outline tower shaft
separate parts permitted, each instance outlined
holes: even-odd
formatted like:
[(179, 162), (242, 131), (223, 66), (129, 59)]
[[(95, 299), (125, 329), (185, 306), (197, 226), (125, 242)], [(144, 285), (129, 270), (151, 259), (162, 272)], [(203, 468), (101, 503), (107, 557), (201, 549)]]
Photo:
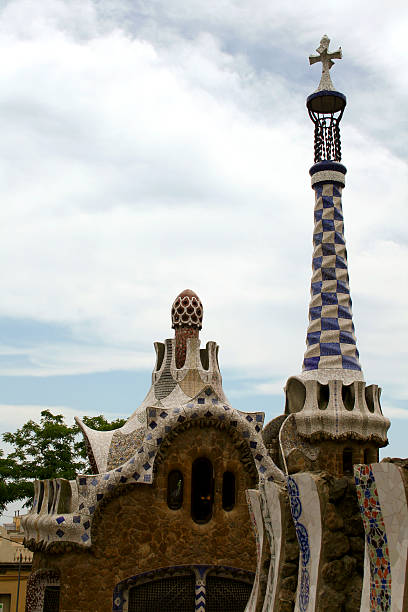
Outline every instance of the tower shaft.
[(318, 180), (313, 185), (315, 196), (312, 270), (311, 291), (311, 298), (309, 310), (309, 323), (306, 340), (307, 348), (304, 358), (303, 372), (311, 372), (315, 370), (350, 370), (359, 374), (353, 379), (362, 379), (361, 369), (352, 315), (346, 247), (344, 236), (344, 226), (342, 204), (342, 191), (344, 184), (344, 174), (338, 170), (346, 169), (338, 163), (336, 174), (342, 175), (342, 182), (328, 179), (332, 171), (323, 169), (325, 164), (317, 164), (320, 170), (312, 176), (321, 179), (326, 175), (326, 180)]

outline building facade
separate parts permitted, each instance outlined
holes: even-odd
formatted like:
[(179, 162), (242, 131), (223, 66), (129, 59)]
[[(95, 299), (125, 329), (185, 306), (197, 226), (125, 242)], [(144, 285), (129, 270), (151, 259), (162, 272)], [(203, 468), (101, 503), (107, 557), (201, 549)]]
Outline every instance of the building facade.
[(32, 552), (23, 546), (24, 534), (22, 529), (20, 516), (16, 514), (13, 518), (13, 522), (0, 526), (0, 612), (24, 612), (25, 608), (26, 592), (27, 582), (31, 572), (32, 556)]
[(186, 611), (228, 612), (289, 611), (314, 612), (407, 611), (407, 470), (404, 460), (378, 462), (378, 449), (386, 445), (389, 422), (381, 412), (379, 386), (364, 382), (352, 316), (342, 201), (346, 170), (341, 161), (340, 123), (346, 104), (345, 96), (334, 89), (329, 72), (334, 59), (341, 59), (341, 50), (330, 52), (328, 37), (323, 37), (316, 55), (310, 56), (310, 63), (322, 62), (322, 77), (319, 87), (306, 101), (315, 132), (315, 162), (310, 171), (315, 196), (311, 294), (305, 356), (301, 373), (287, 379), (285, 413), (264, 426), (264, 414), (237, 411), (224, 394), (215, 341), (199, 347), (204, 308), (198, 296), (188, 289), (178, 295), (171, 308), (174, 337), (156, 345), (156, 362), (149, 391), (141, 405), (118, 431), (95, 432), (78, 420), (85, 439), (93, 472), (70, 481), (59, 479), (35, 483), (34, 507), (24, 520), (26, 544), (34, 552), (33, 569), (27, 591), (27, 612)]

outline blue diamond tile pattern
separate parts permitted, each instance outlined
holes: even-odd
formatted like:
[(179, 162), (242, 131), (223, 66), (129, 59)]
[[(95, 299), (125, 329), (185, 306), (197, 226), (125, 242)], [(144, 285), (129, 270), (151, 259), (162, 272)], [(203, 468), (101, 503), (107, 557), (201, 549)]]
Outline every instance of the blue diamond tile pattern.
[(314, 217), (315, 221), (313, 241), (314, 247), (312, 267), (311, 296), (309, 311), (309, 324), (306, 340), (307, 347), (304, 358), (303, 371), (322, 369), (341, 369), (361, 371), (352, 316), (346, 247), (344, 237), (344, 228), (341, 196), (342, 187), (336, 183), (318, 184), (314, 185), (315, 195), (315, 206)]

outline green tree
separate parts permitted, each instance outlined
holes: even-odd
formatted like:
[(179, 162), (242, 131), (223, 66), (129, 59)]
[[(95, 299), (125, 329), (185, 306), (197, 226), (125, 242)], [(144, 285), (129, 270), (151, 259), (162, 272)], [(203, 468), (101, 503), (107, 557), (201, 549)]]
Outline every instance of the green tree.
[[(26, 500), (24, 505), (29, 506), (33, 493), (33, 480), (38, 479), (42, 480), (57, 477), (69, 479), (74, 479), (77, 473), (88, 473), (92, 471), (88, 460), (84, 441), (77, 425), (69, 426), (65, 423), (63, 415), (54, 415), (48, 410), (43, 410), (39, 424), (30, 420), (14, 433), (8, 432), (3, 434), (3, 440), (13, 447), (12, 451), (6, 458), (0, 450), (0, 510), (2, 511), (8, 503), (21, 500)], [(104, 430), (116, 429), (125, 423), (125, 419), (116, 419), (110, 423), (102, 415), (93, 417), (83, 417), (84, 423), (93, 429)]]

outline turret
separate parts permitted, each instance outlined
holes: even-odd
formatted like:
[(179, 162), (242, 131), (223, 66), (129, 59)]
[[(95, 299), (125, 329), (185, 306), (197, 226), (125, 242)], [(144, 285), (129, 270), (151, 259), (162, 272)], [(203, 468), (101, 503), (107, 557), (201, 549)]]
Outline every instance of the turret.
[(347, 255), (344, 233), (342, 194), (345, 183), (346, 168), (341, 162), (340, 124), (346, 104), (346, 96), (334, 88), (329, 71), (334, 64), (333, 59), (341, 59), (342, 51), (329, 52), (329, 39), (324, 35), (317, 50), (318, 54), (309, 56), (310, 63), (322, 62), (322, 76), (318, 89), (307, 98), (307, 108), (314, 125), (314, 165), (310, 168), (311, 183), (315, 196), (311, 293), (308, 328), (302, 374), (289, 378), (286, 387), (286, 414), (294, 413), (297, 432), (307, 446), (310, 442), (320, 450), (319, 468), (338, 473), (351, 473), (353, 463), (364, 463), (378, 460), (378, 447), (386, 446), (389, 420), (383, 416), (380, 405), (380, 388), (376, 385), (366, 386), (360, 362), (352, 314)]

